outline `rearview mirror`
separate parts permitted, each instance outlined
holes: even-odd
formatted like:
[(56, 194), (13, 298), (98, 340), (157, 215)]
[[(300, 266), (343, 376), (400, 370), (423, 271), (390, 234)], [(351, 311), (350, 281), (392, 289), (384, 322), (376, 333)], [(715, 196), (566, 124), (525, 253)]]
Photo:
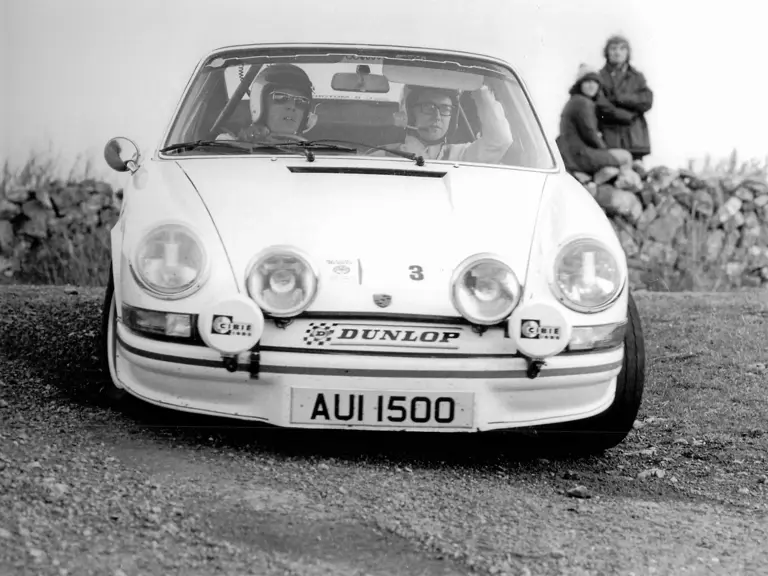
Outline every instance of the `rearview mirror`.
[(124, 137), (116, 137), (109, 140), (105, 146), (104, 151), (104, 158), (108, 165), (113, 169), (119, 172), (130, 171), (133, 175), (138, 169), (138, 163), (140, 158), (140, 154), (137, 145), (131, 140)]
[(362, 65), (357, 67), (357, 73), (337, 73), (333, 75), (331, 86), (333, 90), (349, 92), (382, 93), (387, 93), (390, 89), (389, 82), (385, 76), (376, 74), (371, 74), (368, 66)]

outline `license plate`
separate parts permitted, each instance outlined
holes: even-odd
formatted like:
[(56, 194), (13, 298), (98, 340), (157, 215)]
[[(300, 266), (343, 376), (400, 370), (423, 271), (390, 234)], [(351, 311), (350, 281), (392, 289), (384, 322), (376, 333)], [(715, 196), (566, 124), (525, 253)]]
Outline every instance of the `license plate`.
[(400, 392), (357, 391), (351, 390), (321, 390), (305, 388), (292, 388), (291, 401), (291, 423), (312, 425), (393, 427), (402, 428), (471, 428), (473, 423), (474, 393)]

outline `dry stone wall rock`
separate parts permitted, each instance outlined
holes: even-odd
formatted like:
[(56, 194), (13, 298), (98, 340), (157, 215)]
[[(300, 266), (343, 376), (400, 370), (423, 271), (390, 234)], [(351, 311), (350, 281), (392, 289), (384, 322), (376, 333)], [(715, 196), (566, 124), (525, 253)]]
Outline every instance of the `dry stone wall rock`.
[(626, 253), (630, 268), (630, 282), (633, 287), (654, 290), (724, 290), (748, 287), (768, 286), (768, 182), (765, 177), (726, 175), (698, 175), (688, 170), (674, 170), (662, 166), (646, 171), (636, 165), (611, 176), (598, 178), (600, 185), (578, 174), (577, 179), (587, 188), (609, 217)]
[(9, 279), (19, 275), (32, 260), (36, 253), (43, 252), (55, 245), (64, 251), (73, 254), (77, 244), (83, 242), (86, 236), (113, 227), (118, 217), (122, 200), (122, 191), (113, 189), (109, 184), (92, 179), (77, 182), (64, 182), (56, 179), (34, 187), (22, 186), (12, 182), (5, 182), (0, 189), (0, 273)]

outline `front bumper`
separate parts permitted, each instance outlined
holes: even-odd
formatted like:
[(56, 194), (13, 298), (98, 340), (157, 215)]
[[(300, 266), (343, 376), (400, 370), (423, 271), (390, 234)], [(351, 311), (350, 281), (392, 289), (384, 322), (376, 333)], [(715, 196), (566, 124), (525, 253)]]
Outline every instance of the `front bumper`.
[[(471, 432), (531, 426), (585, 418), (602, 412), (612, 404), (623, 359), (623, 346), (599, 352), (565, 353), (549, 357), (536, 378), (526, 377), (528, 363), (502, 328), (493, 328), (482, 334), (473, 333), (471, 326), (422, 323), (393, 323), (296, 320), (283, 329), (267, 321), (259, 345), (236, 356), (236, 370), (228, 371), (220, 352), (210, 347), (159, 341), (142, 336), (117, 321), (115, 334), (114, 361), (116, 385), (150, 403), (190, 412), (264, 422), (283, 427), (379, 430), (409, 430)], [(328, 337), (330, 327), (336, 334), (357, 335), (348, 342)], [(382, 338), (364, 341), (362, 329), (373, 331)], [(409, 342), (395, 342), (394, 333)]]

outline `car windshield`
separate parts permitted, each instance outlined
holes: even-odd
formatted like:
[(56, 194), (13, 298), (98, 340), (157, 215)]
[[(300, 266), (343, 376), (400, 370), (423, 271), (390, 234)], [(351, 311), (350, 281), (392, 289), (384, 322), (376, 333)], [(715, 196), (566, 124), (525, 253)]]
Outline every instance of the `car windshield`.
[[(363, 49), (356, 47), (235, 48), (218, 52), (203, 62), (189, 86), (160, 151), (177, 159), (190, 156), (283, 154), (317, 156), (388, 158), (401, 162), (439, 161), (486, 164), (535, 169), (552, 169), (556, 165), (539, 121), (517, 77), (509, 69), (494, 62), (469, 56), (388, 48)], [(219, 145), (228, 140), (232, 145)]]

